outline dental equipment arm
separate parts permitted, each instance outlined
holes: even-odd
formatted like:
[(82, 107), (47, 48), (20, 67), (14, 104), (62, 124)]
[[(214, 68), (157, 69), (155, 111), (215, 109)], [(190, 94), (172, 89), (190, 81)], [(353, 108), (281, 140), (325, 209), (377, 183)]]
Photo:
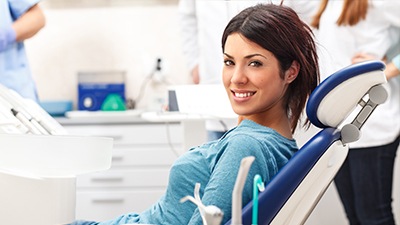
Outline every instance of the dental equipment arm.
[[(205, 205), (203, 204), (202, 204), (199, 192), (200, 192), (200, 183), (196, 183), (195, 186), (194, 192), (194, 196), (195, 200), (199, 202), (200, 204)], [(203, 222), (205, 225), (207, 224), (205, 216), (204, 207), (199, 207), (200, 214), (202, 218)]]
[(17, 92), (2, 85), (0, 85), (0, 108), (2, 108), (2, 111), (8, 111), (8, 117), (15, 117), (11, 120), (15, 121), (16, 118), (21, 131), (20, 133), (24, 133), (60, 135), (66, 135), (67, 131), (43, 109), (34, 101), (30, 99), (26, 99), (19, 95)]
[(187, 196), (183, 197), (180, 201), (182, 203), (188, 200), (192, 201), (192, 202), (198, 206), (203, 222), (203, 225), (220, 225), (223, 218), (223, 212), (217, 207), (213, 205), (207, 206), (205, 206), (202, 202), (200, 198), (199, 192), (200, 188), (200, 183), (196, 183), (194, 191), (194, 198), (191, 196)]
[(232, 225), (242, 225), (242, 194), (244, 185), (251, 165), (255, 159), (255, 157), (251, 156), (242, 159), (233, 191), (232, 196)]

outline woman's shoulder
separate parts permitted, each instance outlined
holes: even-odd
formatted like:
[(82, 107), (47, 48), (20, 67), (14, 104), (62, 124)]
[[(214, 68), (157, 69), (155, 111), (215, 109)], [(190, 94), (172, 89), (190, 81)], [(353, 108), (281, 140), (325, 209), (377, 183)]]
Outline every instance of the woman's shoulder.
[(297, 151), (298, 147), (296, 141), (293, 139), (289, 139), (281, 135), (276, 131), (268, 127), (263, 126), (249, 120), (244, 120), (241, 124), (225, 136), (223, 145), (229, 148), (239, 148), (243, 151), (253, 152), (259, 152), (263, 154), (285, 154), (285, 152), (290, 155)]
[(272, 128), (261, 125), (253, 121), (249, 120), (244, 120), (234, 129), (232, 129), (230, 133), (226, 135), (230, 140), (233, 139), (247, 139), (255, 141), (266, 142), (272, 141), (277, 139), (281, 142), (290, 142), (294, 141), (293, 139), (289, 139), (283, 136), (273, 129)]

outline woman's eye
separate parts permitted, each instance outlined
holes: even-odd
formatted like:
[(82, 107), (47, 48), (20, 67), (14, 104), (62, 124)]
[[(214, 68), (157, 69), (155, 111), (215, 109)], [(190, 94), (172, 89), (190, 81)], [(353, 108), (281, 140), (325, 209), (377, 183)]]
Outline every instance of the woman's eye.
[(233, 61), (229, 60), (224, 60), (224, 64), (227, 66), (229, 66), (234, 65)]
[(261, 63), (257, 61), (254, 61), (250, 63), (249, 66), (258, 67), (262, 66), (262, 63)]

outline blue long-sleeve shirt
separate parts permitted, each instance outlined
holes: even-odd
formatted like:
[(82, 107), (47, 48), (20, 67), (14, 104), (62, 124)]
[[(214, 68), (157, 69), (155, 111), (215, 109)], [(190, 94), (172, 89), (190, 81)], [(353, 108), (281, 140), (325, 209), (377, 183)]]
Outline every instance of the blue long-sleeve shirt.
[[(0, 51), (0, 83), (8, 88), (15, 90), (18, 93), (25, 98), (29, 98), (35, 101), (38, 101), (36, 86), (32, 76), (27, 57), (24, 42), (16, 42), (9, 45), (4, 51)], [(0, 0), (0, 30), (4, 29), (12, 25), (12, 24), (32, 7), (40, 2), (40, 0)]]
[(179, 158), (173, 165), (171, 169), (168, 186), (165, 194), (153, 205), (142, 213), (127, 213), (112, 220), (98, 223), (78, 221), (74, 225), (87, 225), (91, 224), (106, 225), (113, 225), (131, 223), (166, 225), (199, 225), (203, 223), (196, 205), (189, 201), (180, 204), (180, 198), (188, 195), (193, 196), (195, 183), (201, 183), (200, 196), (204, 205), (214, 205), (220, 208), (224, 213), (223, 224), (231, 218), (232, 193), (241, 161), (245, 157), (254, 155), (255, 159), (250, 169), (243, 191), (242, 203), (247, 204), (252, 198), (252, 189), (253, 177), (257, 174), (261, 175), (264, 182), (268, 182), (298, 149), (295, 140), (286, 138), (273, 130), (249, 120), (244, 120), (236, 127), (227, 132), (222, 138), (191, 149)]

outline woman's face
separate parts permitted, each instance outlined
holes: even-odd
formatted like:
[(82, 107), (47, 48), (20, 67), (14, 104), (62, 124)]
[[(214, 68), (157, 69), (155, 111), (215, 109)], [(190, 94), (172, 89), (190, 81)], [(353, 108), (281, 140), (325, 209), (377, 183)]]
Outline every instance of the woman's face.
[(223, 82), (232, 106), (233, 110), (240, 116), (260, 122), (264, 121), (269, 118), (279, 116), (286, 116), (286, 110), (283, 105), (283, 98), (289, 82), (287, 80), (280, 77), (280, 70), (278, 61), (272, 53), (237, 33), (232, 33), (227, 39), (225, 45), (223, 75)]

